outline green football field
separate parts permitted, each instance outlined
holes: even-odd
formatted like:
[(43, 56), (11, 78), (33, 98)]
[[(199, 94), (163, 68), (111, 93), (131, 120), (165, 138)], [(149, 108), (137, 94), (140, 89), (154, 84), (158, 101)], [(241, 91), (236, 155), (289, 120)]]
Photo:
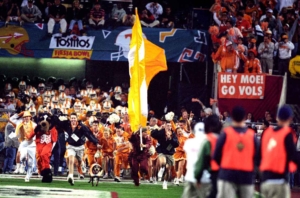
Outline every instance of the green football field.
[[(61, 188), (63, 188), (78, 190), (84, 190), (105, 191), (116, 192), (119, 198), (132, 198), (136, 197), (141, 198), (164, 198), (171, 197), (178, 198), (181, 196), (183, 189), (183, 185), (179, 186), (176, 186), (170, 183), (168, 186), (168, 190), (163, 190), (161, 184), (153, 185), (155, 184), (147, 184), (142, 181), (140, 187), (135, 187), (133, 183), (127, 182), (120, 183), (108, 182), (100, 182), (98, 186), (91, 187), (93, 186), (87, 182), (89, 181), (87, 180), (75, 182), (75, 186), (71, 186), (67, 181), (54, 181), (49, 184), (43, 183), (39, 180), (32, 180), (31, 179), (29, 183), (25, 183), (23, 179), (4, 178), (0, 178), (0, 187), (7, 186), (16, 186), (20, 187), (24, 186), (33, 187)], [(0, 194), (2, 198), (4, 193)], [(35, 188), (38, 189), (40, 188)]]

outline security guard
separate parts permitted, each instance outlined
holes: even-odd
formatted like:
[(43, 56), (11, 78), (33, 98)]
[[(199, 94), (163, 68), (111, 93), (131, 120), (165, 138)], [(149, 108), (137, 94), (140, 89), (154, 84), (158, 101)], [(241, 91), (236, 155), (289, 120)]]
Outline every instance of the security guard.
[(285, 105), (279, 109), (277, 116), (277, 122), (278, 126), (274, 129), (270, 127), (264, 132), (261, 141), (261, 149), (260, 147), (261, 161), (259, 169), (262, 173), (261, 194), (266, 198), (290, 198), (291, 196), (290, 189), (288, 183), (289, 163), (292, 161), (298, 165), (299, 168), (300, 163), (300, 159), (297, 159), (297, 155), (295, 145), (293, 139), (292, 129), (289, 126), (291, 123), (293, 115), (292, 109), (289, 106)]
[(258, 151), (258, 143), (253, 130), (246, 127), (245, 120), (245, 110), (239, 106), (235, 106), (232, 111), (232, 126), (225, 128), (223, 132), (219, 136), (213, 158), (217, 163), (220, 167), (217, 184), (218, 189), (217, 198), (239, 197), (240, 198), (252, 198), (254, 193), (254, 187), (253, 183), (254, 173), (255, 164)]

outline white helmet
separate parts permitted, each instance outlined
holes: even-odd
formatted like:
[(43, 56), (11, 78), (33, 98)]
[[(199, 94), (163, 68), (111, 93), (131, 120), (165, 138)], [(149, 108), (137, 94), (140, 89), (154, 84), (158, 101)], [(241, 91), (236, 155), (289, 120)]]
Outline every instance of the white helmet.
[(121, 111), (121, 116), (125, 116), (123, 115), (128, 114), (128, 108), (127, 107), (123, 107)]
[(101, 112), (101, 105), (98, 103), (97, 103), (94, 108), (94, 112)]
[(45, 106), (49, 104), (51, 99), (50, 96), (44, 96), (43, 99), (43, 105)]
[[(119, 50), (120, 51), (111, 53), (111, 61), (119, 61), (120, 58), (123, 57), (127, 59), (128, 59), (128, 55), (130, 48), (130, 43), (132, 35), (132, 29), (128, 29), (119, 33), (119, 34), (116, 39), (115, 45), (118, 46), (119, 46)], [(146, 38), (146, 37), (143, 33), (143, 37)]]
[(15, 93), (12, 91), (11, 91), (7, 94), (13, 99), (15, 99)]
[(31, 87), (31, 90), (30, 88), (29, 92), (31, 96), (34, 94), (36, 95), (37, 93), (37, 89), (35, 87)]
[(89, 93), (89, 98), (94, 99), (98, 98), (97, 97), (96, 91), (95, 90), (91, 90)]
[(36, 116), (36, 110), (34, 106), (31, 106), (28, 110), (32, 116), (32, 117)]
[(25, 91), (26, 89), (26, 82), (24, 81), (20, 81), (19, 86), (18, 86), (21, 91)]
[(87, 82), (86, 85), (86, 89), (89, 90), (93, 89), (93, 84), (91, 82)]
[(66, 88), (65, 85), (60, 85), (58, 89), (59, 92), (64, 92), (65, 88)]
[(115, 108), (115, 113), (119, 115), (120, 115), (122, 110), (122, 105), (121, 107), (120, 105)]
[(111, 103), (108, 101), (104, 101), (103, 106), (103, 111), (109, 111), (111, 108)]
[(80, 113), (81, 111), (82, 103), (78, 101), (79, 102), (75, 102), (73, 108), (74, 108), (74, 112), (76, 113)]
[(51, 98), (51, 91), (45, 91), (43, 95), (43, 97), (47, 97)]
[(121, 94), (122, 92), (122, 88), (120, 86), (116, 86), (114, 89), (114, 93), (117, 94)]
[(90, 126), (92, 126), (93, 122), (97, 120), (98, 119), (94, 116), (90, 116), (88, 121)]
[(88, 94), (86, 90), (82, 90), (81, 89), (80, 94), (82, 97), (88, 96)]
[(59, 95), (59, 102), (60, 104), (64, 104), (64, 101), (65, 103), (67, 99), (65, 93), (63, 92), (62, 91)]
[(71, 105), (71, 102), (68, 100), (67, 100), (62, 104), (64, 108), (69, 109)]
[(51, 90), (50, 93), (51, 93), (51, 97), (55, 96), (56, 94), (55, 90)]
[(51, 103), (54, 104), (56, 104), (57, 105), (59, 101), (59, 98), (57, 96), (53, 96), (51, 99)]

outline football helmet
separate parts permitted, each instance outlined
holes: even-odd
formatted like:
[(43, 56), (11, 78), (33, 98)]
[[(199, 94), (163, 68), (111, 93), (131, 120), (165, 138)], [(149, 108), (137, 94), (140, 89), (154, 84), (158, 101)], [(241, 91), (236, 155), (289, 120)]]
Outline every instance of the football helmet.
[(43, 97), (47, 97), (51, 98), (51, 91), (45, 91), (45, 94), (44, 92)]
[(20, 81), (19, 85), (18, 86), (21, 91), (25, 91), (26, 89), (26, 82), (24, 81)]
[(36, 116), (36, 110), (34, 106), (31, 106), (28, 110), (32, 116), (32, 117)]
[(120, 86), (116, 86), (114, 89), (114, 93), (117, 94), (121, 94), (122, 92), (122, 88)]
[(85, 97), (89, 95), (88, 94), (86, 90), (81, 90), (80, 93), (81, 97)]
[(12, 85), (10, 83), (6, 83), (5, 86), (5, 93), (9, 93), (12, 89)]
[(59, 92), (64, 92), (65, 88), (66, 88), (65, 85), (60, 85), (58, 89)]
[(50, 96), (44, 96), (43, 99), (43, 105), (46, 106), (49, 104), (51, 99)]
[(59, 102), (59, 98), (57, 96), (53, 96), (51, 99), (51, 103), (57, 105)]
[(74, 108), (74, 112), (76, 113), (80, 113), (81, 111), (82, 103), (78, 101), (76, 103), (75, 101), (73, 108)]
[(36, 88), (35, 87), (31, 87), (30, 91), (29, 89), (30, 96), (36, 96), (37, 92)]
[(109, 112), (111, 109), (111, 103), (108, 101), (104, 101), (103, 106), (103, 112)]
[(98, 119), (94, 116), (90, 116), (88, 121), (90, 126), (92, 126), (93, 122), (97, 120)]
[[(119, 33), (119, 34), (116, 39), (115, 45), (119, 47), (119, 50), (120, 51), (111, 53), (111, 61), (119, 61), (121, 57), (128, 59), (128, 55), (130, 48), (130, 43), (132, 35), (132, 29), (128, 29)], [(146, 37), (143, 33), (143, 38), (147, 38)]]
[(97, 99), (97, 95), (95, 90), (91, 90), (88, 94), (89, 94), (89, 98), (92, 99)]
[(60, 104), (64, 104), (65, 103), (67, 98), (66, 97), (65, 93), (61, 92), (59, 95), (59, 102)]

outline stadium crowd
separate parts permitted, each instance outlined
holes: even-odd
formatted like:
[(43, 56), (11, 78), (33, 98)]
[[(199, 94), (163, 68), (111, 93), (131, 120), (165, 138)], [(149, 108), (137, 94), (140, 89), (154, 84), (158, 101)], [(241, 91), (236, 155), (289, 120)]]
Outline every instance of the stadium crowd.
[[(289, 61), (299, 53), (300, 23), (299, 17), (300, 1), (295, 0), (293, 4), (287, 2), (246, 0), (217, 0), (210, 9), (211, 15), (211, 25), (208, 30), (213, 44), (211, 57), (218, 71), (238, 73), (266, 73), (272, 75), (276, 70), (275, 74), (284, 75), (284, 73), (289, 71)], [(124, 8), (122, 3), (113, 4), (101, 7), (104, 2), (96, 1), (82, 2), (75, 0), (69, 5), (65, 2), (61, 3), (61, 0), (48, 1), (40, 0), (36, 1), (30, 0), (16, 1), (18, 0), (0, 0), (0, 21), (5, 21), (6, 26), (12, 21), (19, 21), (21, 26), (24, 23), (35, 23), (40, 22), (47, 23), (48, 29), (48, 36), (52, 36), (55, 24), (59, 24), (62, 36), (66, 36), (72, 34), (87, 35), (88, 29), (115, 28), (119, 26), (132, 26), (135, 20), (135, 15), (132, 9)], [(179, 11), (173, 12), (171, 3), (154, 1), (143, 2), (138, 4), (139, 18), (143, 27), (182, 28), (194, 28), (190, 25), (195, 18), (189, 14), (183, 18), (178, 15)], [(292, 76), (300, 77), (300, 72), (291, 65)]]

